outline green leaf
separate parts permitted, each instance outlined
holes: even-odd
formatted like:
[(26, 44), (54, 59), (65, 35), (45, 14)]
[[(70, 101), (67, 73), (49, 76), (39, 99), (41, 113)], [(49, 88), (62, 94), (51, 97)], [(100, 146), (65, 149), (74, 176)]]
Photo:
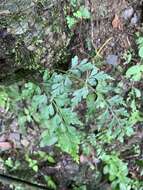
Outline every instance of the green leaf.
[(78, 117), (77, 113), (72, 111), (72, 110), (68, 108), (63, 108), (65, 109), (60, 109), (60, 113), (61, 113), (65, 123), (70, 126), (71, 124), (74, 125), (80, 125), (81, 127), (82, 124)]
[(63, 94), (56, 97), (55, 97), (54, 101), (55, 99), (56, 104), (60, 107), (64, 107), (64, 105), (70, 105), (71, 101), (70, 101), (67, 93), (65, 93)]
[(141, 65), (135, 65), (131, 67), (127, 70), (126, 75), (127, 78), (133, 77), (131, 78), (135, 81), (139, 81), (141, 79), (141, 75), (142, 67)]
[(48, 176), (44, 175), (44, 178), (47, 183), (48, 187), (55, 190), (57, 189), (56, 186), (56, 185), (50, 176)]
[(136, 164), (141, 167), (143, 168), (143, 160), (136, 160)]
[(140, 98), (141, 96), (141, 91), (139, 89), (135, 88), (133, 88), (134, 91), (137, 98)]
[(49, 111), (49, 115), (52, 116), (54, 115), (55, 111), (52, 104), (51, 103), (48, 107)]
[(143, 43), (143, 37), (141, 37), (139, 36), (137, 40), (137, 44), (140, 45), (142, 45)]
[(6, 106), (8, 99), (8, 95), (4, 90), (0, 90), (0, 107), (5, 108), (6, 108)]
[(77, 22), (77, 21), (74, 17), (68, 16), (66, 18), (69, 29), (71, 29)]
[(82, 19), (89, 19), (91, 17), (90, 14), (90, 13), (87, 7), (81, 6), (78, 11), (73, 14), (76, 18), (80, 19), (84, 18)]
[(73, 14), (76, 18), (81, 19), (82, 17), (82, 13), (79, 9), (77, 12), (73, 13)]
[(120, 190), (127, 190), (127, 184), (121, 183), (118, 185), (120, 186)]
[(78, 105), (83, 99), (87, 99), (86, 98), (89, 93), (89, 91), (87, 87), (84, 87), (80, 89), (75, 91), (73, 94), (73, 96), (72, 101), (71, 99), (72, 105), (73, 107)]
[(82, 17), (85, 19), (90, 19), (91, 16), (89, 11), (87, 7), (82, 7), (84, 6), (80, 7), (80, 12), (82, 13)]
[(46, 82), (50, 79), (50, 74), (48, 70), (45, 70), (43, 76), (43, 81)]
[(93, 69), (94, 68), (92, 63), (90, 61), (89, 63), (87, 59), (85, 59), (81, 61), (79, 65), (79, 70), (80, 68), (81, 72), (89, 71)]
[(47, 106), (43, 106), (40, 110), (41, 119), (46, 120), (48, 120), (50, 116), (49, 107), (50, 106), (45, 105)]
[(142, 59), (143, 57), (143, 47), (140, 47), (139, 50), (139, 55)]
[(41, 138), (40, 146), (42, 147), (46, 146), (50, 146), (56, 143), (58, 139), (57, 138), (54, 133), (50, 134), (48, 130), (46, 130), (42, 133)]
[(38, 172), (38, 167), (39, 166), (35, 165), (31, 168), (36, 172)]
[(109, 169), (107, 165), (103, 168), (103, 173), (106, 174), (110, 173), (109, 172)]
[(135, 65), (131, 67), (127, 70), (126, 75), (127, 77), (131, 77), (129, 76), (136, 74), (140, 72), (140, 65)]
[(78, 64), (78, 56), (74, 56), (76, 57), (72, 58), (72, 63), (71, 68), (73, 68), (77, 66)]
[[(81, 138), (77, 130), (73, 127), (67, 127), (69, 128), (64, 130), (66, 131), (64, 133), (62, 129), (61, 131), (61, 128), (59, 128), (60, 132), (59, 130), (58, 137), (58, 145), (63, 151), (68, 153), (72, 156), (74, 160), (78, 162), (79, 158), (78, 153), (79, 149), (80, 139)], [(66, 126), (62, 126), (62, 127), (67, 128)]]

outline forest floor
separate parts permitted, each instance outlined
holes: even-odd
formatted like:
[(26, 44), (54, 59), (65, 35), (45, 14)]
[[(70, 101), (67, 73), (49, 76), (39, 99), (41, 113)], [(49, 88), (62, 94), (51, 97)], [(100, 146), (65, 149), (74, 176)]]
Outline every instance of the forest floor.
[[(138, 61), (136, 40), (137, 32), (142, 33), (143, 27), (142, 25), (143, 21), (143, 3), (139, 0), (99, 0), (94, 6), (94, 0), (91, 0), (87, 2), (87, 6), (92, 14), (92, 19), (87, 23), (80, 23), (79, 26), (74, 29), (74, 37), (70, 49), (73, 55), (77, 55), (82, 59), (87, 58), (93, 61), (96, 59), (97, 54), (104, 59), (104, 64), (98, 66), (113, 77), (119, 82), (122, 80), (122, 76), (119, 71), (122, 70), (122, 75), (128, 67), (127, 58), (133, 55), (132, 65), (135, 65)], [(7, 115), (3, 109), (0, 110), (1, 118), (1, 128), (5, 128), (0, 137), (1, 158), (7, 160), (7, 166), (10, 168), (2, 175), (0, 175), (0, 179), (1, 183), (0, 190), (9, 190), (14, 189), (14, 187), (22, 185), (21, 189), (33, 190), (36, 189), (46, 189), (45, 185), (45, 181), (41, 178), (41, 174), (46, 174), (53, 175), (55, 180), (59, 183), (59, 190), (70, 190), (73, 177), (79, 169), (77, 165), (71, 160), (70, 156), (62, 153), (55, 148), (51, 147), (39, 148), (38, 142), (39, 128), (37, 127), (29, 126), (26, 135), (22, 134), (19, 130), (18, 125), (15, 119), (10, 120), (10, 124), (8, 130), (5, 126), (5, 119), (11, 118), (11, 115)], [(132, 177), (143, 181), (143, 176), (140, 176), (138, 169), (135, 163), (138, 158), (143, 156), (142, 154), (143, 146), (143, 127), (137, 124), (135, 131), (136, 131), (134, 135), (126, 140), (126, 146), (125, 144), (121, 147), (116, 146), (122, 150), (122, 156), (129, 165), (129, 172)], [(20, 171), (15, 173), (12, 161), (8, 158), (14, 158), (16, 160), (14, 164), (16, 168), (23, 159), (29, 159), (28, 163), (32, 165), (32, 160), (38, 160), (39, 164), (40, 172), (35, 175), (34, 172), (29, 169), (24, 161)], [(38, 187), (24, 182), (29, 180), (30, 175), (34, 177), (30, 181), (37, 181), (35, 182), (42, 185)], [(140, 154), (132, 155), (132, 148), (136, 145), (138, 145), (140, 150)], [(56, 159), (54, 160), (49, 156), (46, 161), (42, 160), (45, 155), (41, 152), (48, 152)], [(25, 152), (33, 152), (32, 159), (25, 157)], [(109, 190), (108, 182), (105, 184), (100, 189)], [(89, 172), (84, 178), (88, 181), (87, 178), (90, 178), (93, 174)], [(1, 165), (1, 159), (0, 161), (0, 171), (6, 170)], [(50, 166), (45, 165), (47, 160), (51, 162)], [(80, 171), (79, 175), (83, 175), (84, 171)], [(96, 55), (90, 54), (96, 50)], [(82, 118), (82, 112), (79, 107), (79, 111)], [(88, 45), (88, 38), (91, 43)], [(80, 176), (76, 177), (79, 181)], [(141, 87), (142, 83), (140, 82), (139, 86)], [(16, 179), (20, 177), (21, 181)], [(10, 178), (6, 177), (7, 174)], [(37, 155), (37, 149), (39, 152)]]

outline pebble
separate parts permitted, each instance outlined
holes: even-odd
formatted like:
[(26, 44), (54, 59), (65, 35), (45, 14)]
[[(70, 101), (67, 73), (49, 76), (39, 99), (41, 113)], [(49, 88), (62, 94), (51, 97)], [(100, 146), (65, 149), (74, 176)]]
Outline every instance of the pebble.
[(6, 135), (4, 134), (0, 136), (0, 142), (2, 142), (6, 141)]
[(106, 63), (110, 65), (117, 65), (118, 63), (118, 56), (113, 54), (109, 54), (106, 59)]
[(4, 29), (0, 29), (0, 38), (5, 38), (7, 35), (7, 29), (5, 27)]
[(20, 148), (21, 146), (21, 141), (20, 143), (21, 138), (20, 134), (15, 132), (9, 134), (9, 138), (10, 142), (13, 142), (14, 146), (15, 147)]
[(139, 19), (138, 15), (135, 13), (132, 18), (131, 20), (131, 24), (134, 25), (136, 25), (138, 23)]
[(13, 132), (15, 133), (10, 133), (9, 138), (9, 140), (14, 141), (20, 141), (21, 137), (20, 139), (20, 134), (18, 133)]
[(134, 12), (134, 11), (133, 7), (128, 7), (130, 8), (125, 9), (122, 15), (122, 17), (126, 20), (130, 19), (132, 16)]
[(22, 145), (27, 148), (29, 146), (30, 142), (26, 139), (22, 139), (21, 142)]

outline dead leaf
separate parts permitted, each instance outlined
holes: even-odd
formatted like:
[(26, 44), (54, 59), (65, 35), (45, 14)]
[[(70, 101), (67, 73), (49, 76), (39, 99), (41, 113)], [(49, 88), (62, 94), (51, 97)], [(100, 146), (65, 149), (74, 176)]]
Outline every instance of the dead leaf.
[(112, 23), (113, 28), (116, 28), (121, 30), (123, 26), (122, 27), (122, 23), (117, 14), (115, 14), (115, 16), (112, 22)]
[(12, 144), (9, 142), (0, 142), (0, 149), (11, 149), (12, 148)]

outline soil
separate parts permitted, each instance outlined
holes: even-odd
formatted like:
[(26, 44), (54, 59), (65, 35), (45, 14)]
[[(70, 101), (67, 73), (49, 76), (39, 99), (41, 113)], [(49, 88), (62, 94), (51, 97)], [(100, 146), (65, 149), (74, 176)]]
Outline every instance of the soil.
[[(101, 52), (100, 53), (105, 59), (109, 54), (113, 54), (117, 55), (121, 58), (124, 52), (135, 47), (135, 33), (141, 31), (142, 21), (143, 20), (142, 15), (143, 8), (142, 6), (142, 2), (138, 0), (133, 1), (119, 0), (109, 0), (111, 1), (103, 0), (91, 0), (87, 2), (89, 6), (93, 16), (91, 23), (82, 23), (75, 32), (77, 36), (77, 39), (75, 39), (75, 44), (77, 47), (77, 49), (73, 47), (73, 49), (78, 51), (74, 51), (77, 53), (81, 50), (80, 52), (83, 56), (87, 57), (87, 41), (89, 40), (92, 50), (96, 50), (102, 48)], [(133, 13), (131, 17), (127, 19), (126, 20), (123, 16), (124, 12), (130, 8), (133, 8)], [(138, 18), (135, 24), (131, 23), (131, 21), (135, 14)]]

